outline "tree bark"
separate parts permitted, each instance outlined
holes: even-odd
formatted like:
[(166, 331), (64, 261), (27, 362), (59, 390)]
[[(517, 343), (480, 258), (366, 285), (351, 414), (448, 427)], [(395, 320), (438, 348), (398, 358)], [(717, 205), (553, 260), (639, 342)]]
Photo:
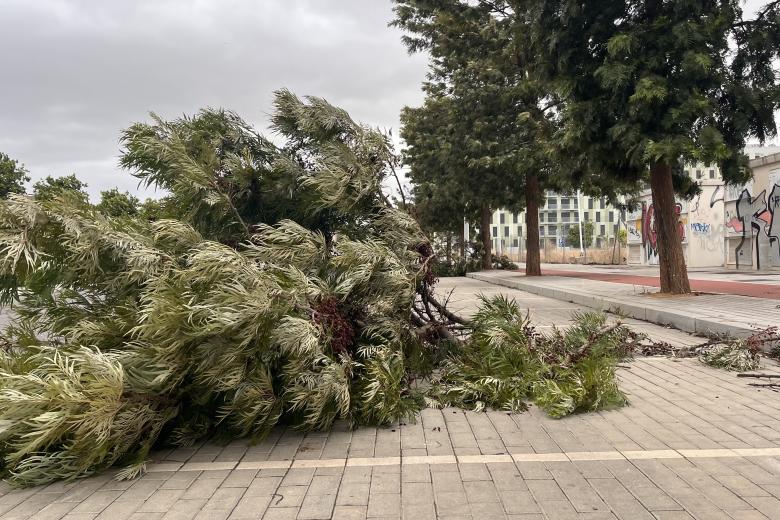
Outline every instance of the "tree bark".
[(686, 294), (691, 292), (681, 240), (682, 240), (679, 228), (679, 218), (677, 213), (672, 180), (672, 169), (670, 164), (656, 163), (651, 166), (651, 188), (654, 210), (655, 231), (659, 261), (661, 293)]
[(446, 257), (447, 265), (448, 267), (452, 265), (452, 234), (451, 232), (447, 232), (446, 247)]
[(526, 238), (526, 276), (541, 276), (540, 257), (539, 230), (539, 224), (538, 213), (541, 196), (537, 174), (528, 174), (526, 180), (526, 225), (527, 229)]
[(481, 209), (481, 235), (483, 246), (483, 251), (482, 266), (483, 270), (492, 270), (492, 246), (491, 225), (492, 209), (487, 205), (483, 205)]

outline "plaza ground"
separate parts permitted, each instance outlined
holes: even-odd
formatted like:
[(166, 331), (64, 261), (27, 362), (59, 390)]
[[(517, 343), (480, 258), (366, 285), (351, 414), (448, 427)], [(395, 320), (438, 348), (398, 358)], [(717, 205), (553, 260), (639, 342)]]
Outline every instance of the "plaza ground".
[[(212, 443), (156, 453), (145, 477), (118, 483), (110, 472), (73, 482), (59, 482), (22, 491), (3, 486), (0, 498), (0, 520), (18, 519), (119, 520), (263, 518), (271, 519), (372, 518), (443, 519), (659, 519), (780, 519), (780, 393), (755, 386), (731, 373), (706, 367), (694, 359), (638, 358), (619, 368), (622, 389), (629, 395), (630, 405), (620, 409), (551, 420), (533, 406), (527, 413), (514, 414), (498, 411), (479, 413), (457, 409), (425, 409), (417, 421), (351, 431), (344, 423), (327, 432), (304, 433), (277, 428), (262, 442), (253, 446), (242, 440), (223, 445)], [(468, 278), (441, 279), (439, 293), (450, 292), (450, 309), (466, 314), (476, 310), (477, 295), (507, 294), (529, 310), (533, 323), (543, 330), (567, 325), (574, 311), (588, 310), (584, 306)], [(702, 341), (687, 333), (629, 318), (622, 318), (630, 327), (679, 347)], [(777, 363), (766, 360), (762, 372), (780, 374)]]

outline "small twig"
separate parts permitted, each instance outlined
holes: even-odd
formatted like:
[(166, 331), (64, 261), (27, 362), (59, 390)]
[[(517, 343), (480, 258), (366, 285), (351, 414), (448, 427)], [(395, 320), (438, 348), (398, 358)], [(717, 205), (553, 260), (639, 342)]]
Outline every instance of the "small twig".
[(737, 376), (739, 378), (770, 378), (768, 379), (776, 378), (780, 378), (780, 374), (758, 374), (742, 373), (738, 373)]

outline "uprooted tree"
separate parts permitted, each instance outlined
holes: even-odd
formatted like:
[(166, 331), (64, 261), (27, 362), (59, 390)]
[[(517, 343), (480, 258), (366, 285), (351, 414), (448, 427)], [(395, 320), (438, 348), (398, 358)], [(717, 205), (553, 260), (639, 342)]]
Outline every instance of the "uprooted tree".
[[(153, 446), (186, 445), (215, 435), (260, 438), (279, 422), (303, 429), (328, 428), (336, 419), (356, 424), (383, 424), (412, 415), (426, 403), (518, 408), (520, 400), (531, 399), (555, 416), (622, 403), (624, 399), (615, 385), (615, 365), (631, 338), (622, 327), (605, 327), (601, 317), (582, 317), (575, 329), (546, 336), (534, 333), (515, 306), (499, 300), (487, 303), (473, 323), (455, 316), (432, 295), (431, 248), (413, 218), (391, 205), (380, 188), (394, 155), (385, 135), (352, 121), (346, 113), (318, 98), (299, 99), (285, 90), (275, 97), (274, 129), (286, 139), (283, 147), (270, 143), (230, 111), (206, 110), (191, 118), (132, 125), (123, 135), (123, 165), (143, 182), (168, 190), (163, 218), (105, 214), (68, 189), (43, 199), (14, 195), (0, 203), (1, 297), (13, 305), (15, 318), (3, 334), (0, 349), (0, 450), (5, 475), (22, 486), (84, 476), (117, 463), (125, 466), (119, 477), (131, 477), (141, 472)], [(445, 363), (427, 396), (414, 383)], [(465, 357), (443, 355), (461, 350)]]

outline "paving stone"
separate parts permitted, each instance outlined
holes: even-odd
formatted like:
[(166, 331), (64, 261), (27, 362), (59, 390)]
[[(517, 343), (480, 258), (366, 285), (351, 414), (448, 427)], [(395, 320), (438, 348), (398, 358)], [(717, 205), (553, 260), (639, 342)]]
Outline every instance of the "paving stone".
[(263, 514), (271, 503), (272, 498), (270, 495), (266, 496), (249, 495), (245, 494), (239, 501), (231, 513), (229, 518), (239, 520), (254, 519), (261, 518)]
[(336, 498), (335, 494), (321, 494), (317, 495), (307, 494), (299, 511), (298, 518), (302, 520), (306, 520), (327, 519), (331, 518), (335, 503)]
[(307, 486), (280, 486), (276, 491), (271, 501), (270, 508), (283, 508), (300, 507), (302, 503), (307, 490)]
[(342, 506), (362, 506), (364, 507), (368, 505), (369, 492), (371, 488), (370, 484), (365, 482), (342, 482), (338, 492), (336, 504)]
[(401, 493), (377, 493), (375, 494), (370, 494), (367, 515), (369, 518), (374, 517), (400, 517), (401, 511)]

